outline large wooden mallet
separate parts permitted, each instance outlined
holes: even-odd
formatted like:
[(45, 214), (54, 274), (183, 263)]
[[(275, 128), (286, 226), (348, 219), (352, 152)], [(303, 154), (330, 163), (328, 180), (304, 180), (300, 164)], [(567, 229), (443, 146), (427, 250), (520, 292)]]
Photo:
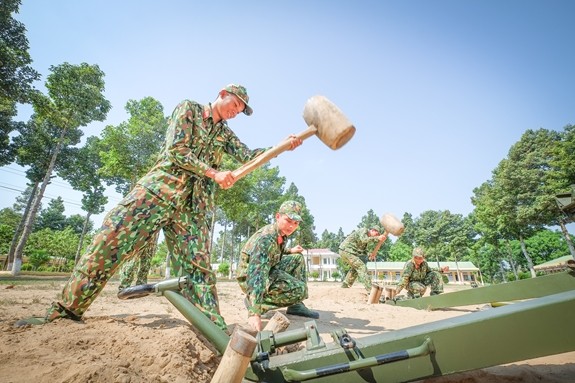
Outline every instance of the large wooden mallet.
[[(344, 115), (339, 108), (323, 96), (317, 95), (308, 99), (304, 107), (303, 116), (308, 128), (295, 136), (303, 140), (316, 134), (327, 146), (334, 150), (339, 149), (349, 141), (355, 133), (356, 128)], [(240, 167), (232, 172), (235, 179), (239, 179), (265, 164), (291, 147), (291, 139), (288, 138), (281, 142)]]

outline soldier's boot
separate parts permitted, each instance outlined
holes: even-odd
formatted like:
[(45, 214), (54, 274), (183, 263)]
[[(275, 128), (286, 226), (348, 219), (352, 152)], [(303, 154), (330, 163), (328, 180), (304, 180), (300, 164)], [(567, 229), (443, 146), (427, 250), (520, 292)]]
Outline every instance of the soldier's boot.
[(15, 322), (13, 326), (14, 327), (18, 328), (19, 327), (31, 326), (36, 325), (41, 325), (47, 323), (46, 319), (43, 317), (31, 317), (29, 318), (21, 319)]
[(320, 318), (319, 317), (319, 313), (315, 311), (313, 311), (307, 308), (302, 302), (295, 304), (288, 307), (286, 311), (287, 314), (306, 317), (316, 319)]
[(341, 286), (341, 288), (349, 288), (350, 286), (345, 282), (343, 282)]
[(442, 293), (442, 291), (431, 291), (430, 294), (430, 296), (438, 295)]

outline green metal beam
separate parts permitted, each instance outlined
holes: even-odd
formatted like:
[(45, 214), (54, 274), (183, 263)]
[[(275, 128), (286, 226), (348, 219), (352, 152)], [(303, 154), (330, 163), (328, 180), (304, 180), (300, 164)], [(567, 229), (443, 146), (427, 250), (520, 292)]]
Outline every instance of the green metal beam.
[(386, 303), (404, 307), (410, 307), (418, 309), (425, 309), (429, 310), (486, 303), (515, 301), (542, 297), (566, 291), (575, 290), (575, 272), (571, 270), (569, 271), (533, 278), (506, 283), (470, 289), (456, 292), (446, 293), (438, 295), (406, 300), (389, 300)]
[(342, 383), (382, 382), (390, 383), (405, 382), (436, 376), (440, 376), (571, 351), (575, 351), (575, 343), (571, 335), (571, 325), (575, 320), (575, 290), (565, 292), (488, 310), (381, 334), (373, 335), (355, 340), (355, 348), (343, 347), (337, 342), (328, 343), (321, 349), (305, 350), (267, 357), (257, 356), (245, 376), (244, 382), (257, 382), (280, 383), (304, 380), (319, 383), (337, 382)]

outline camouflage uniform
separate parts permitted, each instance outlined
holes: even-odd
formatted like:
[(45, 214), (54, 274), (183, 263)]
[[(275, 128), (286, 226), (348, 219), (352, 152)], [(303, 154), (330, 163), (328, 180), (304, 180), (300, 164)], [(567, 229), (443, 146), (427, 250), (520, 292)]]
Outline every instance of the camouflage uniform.
[[(221, 163), (224, 152), (244, 163), (262, 153), (264, 149), (251, 151), (239, 140), (224, 120), (213, 123), (211, 106), (205, 107), (193, 101), (185, 100), (178, 105), (173, 112), (167, 130), (165, 144), (157, 162), (153, 167), (105, 218), (102, 226), (95, 235), (91, 244), (76, 266), (62, 293), (62, 302), (53, 302), (44, 319), (49, 321), (62, 317), (80, 319), (120, 265), (142, 249), (159, 230), (163, 229), (167, 246), (174, 259), (174, 265), (187, 273), (190, 283), (180, 292), (223, 329), (228, 329), (219, 311), (215, 276), (210, 266), (208, 213), (213, 209), (216, 183), (204, 175), (210, 167), (216, 169)], [(247, 105), (247, 95), (244, 87), (230, 86), (225, 89), (231, 92), (240, 91), (246, 104), (245, 114), (252, 111)]]
[(276, 222), (260, 228), (247, 242), (242, 249), (240, 264), (238, 268), (237, 280), (242, 290), (248, 297), (246, 304), (250, 315), (261, 315), (270, 310), (297, 304), (308, 297), (306, 267), (302, 253), (290, 254), (286, 246), (287, 236), (280, 235)]
[[(431, 289), (431, 295), (439, 294), (443, 292), (443, 281), (440, 272), (431, 269), (429, 265), (425, 260), (420, 264), (418, 269), (412, 259), (406, 263), (399, 283), (396, 289), (398, 294), (404, 288), (408, 291), (408, 296), (414, 298), (421, 297), (427, 289), (429, 285)], [(423, 252), (416, 248), (413, 254), (422, 254), (419, 256), (423, 256)]]
[(376, 236), (372, 237), (368, 236), (369, 229), (365, 228), (360, 228), (352, 232), (339, 246), (339, 254), (343, 262), (351, 268), (346, 275), (342, 287), (351, 287), (357, 278), (365, 287), (369, 291), (372, 285), (371, 277), (369, 276), (365, 262), (360, 259), (360, 256), (367, 256), (367, 248), (370, 243), (377, 243), (380, 239)]

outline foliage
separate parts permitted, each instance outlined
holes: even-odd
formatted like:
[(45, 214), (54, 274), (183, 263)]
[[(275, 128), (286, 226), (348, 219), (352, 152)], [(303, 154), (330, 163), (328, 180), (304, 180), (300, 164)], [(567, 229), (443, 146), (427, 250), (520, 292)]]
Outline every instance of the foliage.
[(71, 228), (68, 227), (63, 230), (53, 230), (49, 228), (46, 228), (31, 234), (26, 246), (25, 251), (26, 254), (33, 254), (41, 250), (45, 252), (49, 257), (73, 259), (77, 248), (78, 247), (79, 237)]
[(227, 262), (223, 262), (218, 265), (218, 274), (224, 276), (230, 275), (229, 274), (230, 270), (230, 264)]
[(167, 119), (164, 115), (163, 108), (160, 102), (151, 97), (146, 97), (139, 101), (133, 100), (128, 101), (125, 108), (130, 117), (127, 122), (123, 122), (116, 126), (109, 125), (104, 128), (98, 147), (101, 164), (99, 174), (106, 179), (107, 184), (116, 184), (116, 191), (123, 195), (133, 188), (136, 183), (154, 164), (160, 152), (166, 129)]
[(8, 164), (13, 160), (13, 147), (10, 143), (9, 134), (16, 129), (17, 123), (13, 122), (12, 118), (17, 115), (17, 103), (28, 103), (33, 92), (33, 82), (40, 79), (39, 73), (30, 66), (32, 60), (29, 54), (29, 45), (24, 24), (13, 18), (13, 14), (17, 13), (22, 0), (1, 0), (0, 5), (0, 59), (0, 114), (0, 166)]
[(30, 253), (28, 257), (29, 262), (34, 270), (36, 270), (47, 263), (49, 261), (50, 257), (47, 253), (47, 251), (42, 249), (35, 249), (30, 251)]

